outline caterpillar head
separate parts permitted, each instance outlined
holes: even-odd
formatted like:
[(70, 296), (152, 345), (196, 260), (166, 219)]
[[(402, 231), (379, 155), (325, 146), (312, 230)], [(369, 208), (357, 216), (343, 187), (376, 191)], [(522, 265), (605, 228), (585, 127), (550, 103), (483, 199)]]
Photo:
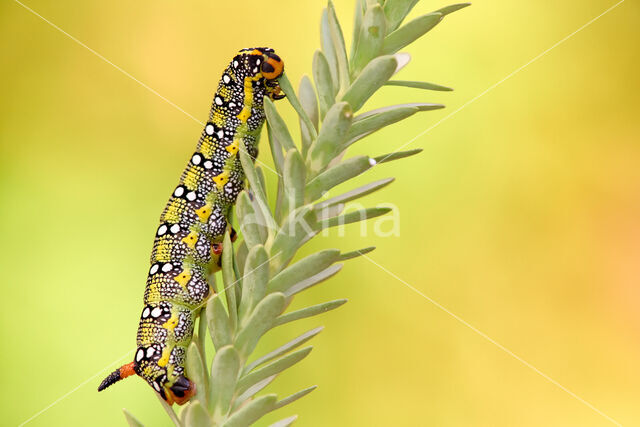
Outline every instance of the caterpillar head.
[(265, 81), (265, 86), (268, 96), (272, 99), (280, 99), (284, 98), (277, 80), (281, 77), (284, 71), (284, 63), (281, 58), (277, 55), (273, 49), (264, 47), (244, 49), (240, 51), (240, 55), (247, 55), (250, 72), (255, 78), (263, 78)]
[(196, 393), (196, 387), (195, 383), (191, 381), (181, 374), (172, 384), (166, 383), (163, 388), (163, 392), (161, 394), (165, 401), (171, 405), (175, 403), (182, 405), (191, 399)]

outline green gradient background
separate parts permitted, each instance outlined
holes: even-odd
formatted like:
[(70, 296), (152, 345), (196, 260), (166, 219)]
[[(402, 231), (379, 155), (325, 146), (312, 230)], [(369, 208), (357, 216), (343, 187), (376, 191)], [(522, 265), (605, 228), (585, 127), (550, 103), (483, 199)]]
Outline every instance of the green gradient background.
[[(316, 240), (305, 252), (324, 247), (356, 248), (375, 244), (372, 259), (624, 425), (640, 425), (640, 277), (639, 4), (629, 0), (411, 144), (425, 149), (419, 157), (374, 168), (358, 183), (395, 175), (398, 182), (365, 200), (371, 205), (392, 201), (401, 216), (400, 237), (360, 237), (358, 227), (349, 228), (346, 239), (332, 236)], [(119, 356), (131, 357), (154, 230), (163, 206), (197, 140), (201, 126), (11, 0), (0, 3), (0, 270), (2, 279), (0, 408), (4, 425), (17, 425), (96, 373), (96, 377), (28, 424), (34, 426), (126, 425), (120, 409), (126, 407), (148, 426), (170, 424), (152, 392), (141, 380), (129, 380), (99, 395), (95, 388)], [(326, 326), (309, 358), (276, 380), (268, 389), (283, 396), (312, 384), (320, 384), (316, 392), (261, 422), (260, 426), (294, 413), (301, 414), (297, 425), (604, 426), (612, 423), (362, 257), (349, 263), (339, 276), (299, 297), (296, 307), (342, 297), (351, 300), (338, 311), (270, 333), (260, 349), (269, 349), (320, 323)], [(288, 75), (295, 85), (310, 68), (313, 52), (319, 44), (318, 23), (323, 1), (223, 1), (53, 2), (31, 0), (26, 4), (199, 119), (205, 120), (221, 70), (239, 47), (269, 44), (284, 58)], [(367, 107), (410, 101), (442, 102), (449, 108), (412, 117), (359, 143), (352, 151), (377, 155), (394, 150), (614, 4), (606, 0), (481, 2), (448, 17), (434, 31), (408, 49), (414, 59), (398, 78), (432, 81), (457, 88), (452, 94), (392, 87), (381, 90)], [(337, 0), (336, 7), (350, 40), (352, 0)], [(425, 0), (416, 7), (413, 17), (448, 4)], [(278, 107), (289, 123), (297, 121), (285, 100)], [(269, 162), (264, 139), (261, 159)]]

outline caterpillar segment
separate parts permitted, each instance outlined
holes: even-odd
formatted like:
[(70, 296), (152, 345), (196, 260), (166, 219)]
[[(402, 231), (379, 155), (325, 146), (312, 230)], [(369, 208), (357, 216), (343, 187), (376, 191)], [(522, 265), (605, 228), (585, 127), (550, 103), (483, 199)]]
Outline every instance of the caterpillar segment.
[(239, 192), (243, 189), (245, 178), (238, 153), (243, 148), (254, 160), (257, 155), (257, 144), (265, 117), (263, 105), (264, 96), (276, 100), (284, 97), (277, 81), (284, 71), (284, 63), (271, 48), (252, 48), (240, 50), (224, 71), (214, 97), (208, 121), (204, 127), (196, 148), (171, 195), (161, 216), (153, 246), (137, 336), (137, 347), (133, 361), (113, 372), (99, 385), (98, 392), (135, 373), (142, 378), (168, 403), (185, 404), (195, 393), (197, 385), (187, 378), (185, 371), (186, 352), (192, 337), (196, 317), (212, 291), (207, 281), (208, 276), (219, 269), (224, 234), (229, 228), (234, 241), (236, 233), (230, 227), (228, 219)]

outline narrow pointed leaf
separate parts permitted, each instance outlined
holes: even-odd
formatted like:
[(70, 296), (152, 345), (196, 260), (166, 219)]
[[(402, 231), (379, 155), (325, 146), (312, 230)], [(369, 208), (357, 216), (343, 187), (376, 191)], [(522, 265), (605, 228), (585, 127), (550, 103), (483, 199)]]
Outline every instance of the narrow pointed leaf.
[(303, 158), (298, 150), (289, 150), (286, 155), (283, 179), (284, 190), (283, 197), (283, 214), (285, 215), (302, 205), (304, 201), (304, 193), (306, 178), (306, 170)]
[(239, 309), (239, 317), (243, 325), (258, 303), (262, 300), (266, 293), (266, 288), (269, 278), (269, 260), (268, 255), (265, 249), (261, 244), (250, 248), (245, 267), (242, 292), (242, 296)]
[(335, 217), (322, 220), (320, 224), (323, 228), (349, 224), (350, 223), (357, 222), (372, 218), (383, 215), (391, 211), (392, 209), (388, 207), (381, 207), (379, 208), (370, 208), (360, 209)]
[(358, 38), (358, 48), (352, 60), (351, 67), (352, 75), (357, 76), (369, 62), (380, 54), (385, 36), (385, 16), (382, 8), (379, 4), (368, 8), (365, 14), (360, 34)]
[(326, 269), (290, 287), (284, 294), (286, 297), (290, 297), (319, 283), (331, 277), (340, 271), (343, 265), (341, 264), (334, 264)]
[(333, 82), (332, 89), (332, 95), (336, 96), (339, 86), (339, 75), (335, 48), (332, 40), (327, 8), (324, 8), (321, 17), (321, 46), (329, 68), (331, 81)]
[(426, 82), (413, 81), (395, 80), (391, 80), (387, 82), (386, 81), (385, 85), (390, 86), (399, 86), (429, 90), (438, 91), (453, 91), (453, 88), (432, 83)]
[(233, 396), (240, 368), (240, 358), (237, 351), (233, 346), (229, 345), (219, 350), (216, 354), (212, 363), (211, 370), (210, 384), (209, 403), (208, 402), (209, 411), (213, 416), (214, 420), (219, 421), (226, 415)]
[(298, 347), (308, 341), (322, 331), (325, 327), (317, 327), (299, 336), (256, 360), (245, 367), (243, 371), (245, 375), (247, 374), (257, 367), (281, 356)]
[(264, 97), (264, 109), (267, 120), (272, 129), (272, 131), (280, 144), (287, 150), (294, 149), (296, 148), (290, 133), (283, 119), (277, 111), (272, 101), (268, 97)]
[(197, 401), (189, 404), (189, 406), (184, 410), (187, 411), (185, 415), (185, 426), (191, 426), (206, 427), (211, 425), (211, 420), (207, 412), (201, 402)]
[(397, 29), (408, 14), (418, 1), (419, 0), (386, 0), (384, 7), (384, 11), (387, 18), (387, 31), (391, 32)]
[(297, 113), (299, 117), (306, 125), (310, 130), (313, 139), (317, 138), (316, 130), (313, 126), (310, 118), (307, 114), (296, 94), (291, 83), (288, 78), (285, 72), (278, 80), (279, 85), (282, 90), (286, 96), (288, 101)]
[(345, 140), (353, 119), (353, 115), (350, 105), (344, 101), (333, 105), (327, 114), (317, 139), (310, 147), (307, 162), (310, 172), (312, 176), (323, 170), (336, 155), (342, 151), (340, 148)]
[(235, 346), (241, 355), (245, 358), (252, 352), (260, 337), (270, 328), (276, 318), (283, 310), (285, 306), (285, 296), (281, 293), (274, 293), (267, 296), (259, 302), (246, 324), (238, 333), (235, 342)]
[(444, 16), (445, 16), (456, 11), (464, 8), (471, 5), (471, 3), (461, 3), (457, 4), (454, 4), (434, 11), (440, 13)]
[(406, 103), (404, 104), (398, 104), (379, 108), (365, 112), (360, 114), (354, 118), (354, 123), (356, 123), (377, 115), (391, 111), (400, 110), (406, 108), (416, 108), (420, 111), (428, 111), (440, 109), (444, 108), (444, 105), (435, 103)]
[[(365, 0), (356, 0), (355, 2), (354, 21), (353, 32), (350, 53), (350, 59), (353, 61), (355, 54), (358, 49), (360, 33), (362, 29), (362, 23), (366, 9)], [(351, 70), (353, 67), (351, 62), (350, 63)]]
[(354, 112), (359, 110), (364, 104), (394, 73), (398, 65), (396, 58), (390, 54), (373, 59), (364, 69), (349, 88), (342, 98), (342, 101), (348, 102), (351, 106)]
[[(319, 109), (316, 94), (312, 84), (308, 76), (304, 75), (300, 81), (299, 90), (300, 103), (304, 111), (309, 118), (314, 128), (317, 132), (319, 119)], [(308, 126), (302, 118), (300, 118), (301, 137), (302, 145), (302, 153), (303, 157), (306, 156), (308, 149), (315, 138), (308, 129)]]
[(276, 408), (278, 409), (292, 403), (308, 394), (317, 388), (316, 384), (313, 386), (309, 387), (293, 394), (281, 400), (276, 403)]
[(332, 43), (333, 43), (337, 62), (339, 82), (340, 82), (340, 89), (344, 92), (350, 83), (349, 68), (345, 44), (342, 30), (338, 21), (334, 6), (331, 0), (329, 0), (327, 9), (328, 13), (328, 21)]
[(273, 393), (268, 395), (262, 396), (248, 403), (239, 409), (228, 418), (227, 421), (222, 424), (223, 427), (246, 427), (252, 424), (266, 414), (275, 409), (275, 404), (277, 400), (277, 396)]
[(144, 427), (144, 425), (126, 409), (123, 408), (123, 412), (127, 422), (130, 427)]
[(376, 163), (379, 164), (384, 163), (395, 160), (411, 156), (418, 154), (423, 151), (420, 147), (417, 149), (408, 150), (406, 151), (394, 152), (384, 155), (375, 158)]
[(271, 246), (270, 251), (272, 271), (274, 275), (280, 271), (290, 260), (301, 245), (305, 243), (311, 237), (316, 234), (316, 216), (311, 205), (305, 205), (291, 212), (286, 219), (276, 235)]
[(330, 67), (324, 54), (320, 51), (316, 51), (313, 60), (313, 77), (318, 91), (319, 109), (320, 118), (323, 119), (330, 107), (334, 104), (335, 96), (333, 84), (331, 77)]
[(288, 427), (294, 423), (297, 420), (298, 416), (294, 415), (281, 420), (280, 420), (275, 423), (272, 424), (268, 427)]
[(207, 387), (208, 379), (205, 370), (205, 364), (201, 353), (195, 341), (191, 341), (187, 350), (186, 365), (186, 373), (189, 379), (197, 384), (196, 391), (196, 397), (198, 401), (203, 402), (206, 406), (207, 398)]
[(272, 156), (276, 170), (279, 174), (283, 174), (284, 163), (284, 159), (282, 145), (278, 140), (272, 129), (271, 125), (267, 122), (267, 133), (269, 141)]
[[(226, 251), (223, 249), (221, 264), (223, 283), (223, 287), (229, 313), (230, 329), (234, 330), (237, 324), (237, 315), (236, 286), (237, 286), (235, 274), (233, 268), (234, 249), (231, 241), (229, 232), (226, 231), (223, 242), (223, 247), (229, 248)], [(211, 317), (207, 316), (210, 322)]]
[[(209, 325), (208, 326), (210, 336), (216, 350), (218, 350), (232, 342), (232, 330), (229, 317), (220, 299), (217, 295), (213, 295), (208, 302), (206, 310)], [(233, 289), (229, 289), (230, 293), (232, 293)]]
[(314, 316), (325, 313), (341, 306), (348, 301), (345, 299), (340, 299), (311, 306), (284, 314), (278, 317), (274, 323), (274, 327), (297, 320)]
[(402, 107), (367, 116), (355, 121), (349, 130), (346, 139), (345, 148), (352, 144), (354, 142), (389, 125), (402, 120), (418, 112), (418, 108), (412, 107)]
[(409, 22), (391, 33), (385, 38), (382, 49), (382, 54), (392, 54), (397, 52), (401, 49), (413, 42), (425, 34), (437, 25), (442, 20), (443, 14), (435, 12), (417, 18)]
[(264, 194), (254, 167), (253, 162), (249, 155), (244, 149), (239, 150), (241, 163), (245, 174), (249, 183), (260, 206), (262, 214), (267, 223), (268, 228), (273, 230), (277, 229), (277, 225), (270, 212), (266, 199), (266, 195)]
[(313, 347), (309, 346), (294, 352), (275, 361), (261, 368), (242, 377), (238, 382), (237, 387), (237, 391), (241, 393), (247, 389), (252, 385), (268, 377), (279, 373), (303, 360), (311, 351)]
[[(236, 206), (236, 211), (240, 225), (240, 230), (248, 246), (252, 247), (258, 245), (265, 243), (268, 235), (268, 232), (265, 226), (263, 216), (257, 213), (246, 191), (240, 193), (237, 199)], [(224, 244), (223, 246), (223, 253), (224, 251)]]
[[(325, 209), (330, 206), (346, 203), (346, 202), (357, 199), (376, 191), (386, 186), (395, 180), (393, 178), (385, 178), (357, 188), (335, 197), (320, 202), (313, 207), (316, 211)], [(329, 217), (327, 214), (325, 217)]]
[(241, 406), (245, 402), (259, 392), (269, 385), (277, 376), (276, 374), (259, 381), (248, 388), (237, 397), (234, 400), (233, 407), (234, 405), (234, 410)]
[(340, 259), (342, 261), (355, 258), (366, 254), (373, 251), (376, 247), (372, 246), (354, 251), (341, 254)]
[(372, 159), (366, 156), (356, 156), (345, 161), (323, 172), (309, 182), (306, 186), (306, 201), (311, 202), (316, 200), (321, 197), (326, 192), (335, 186), (344, 182), (362, 173), (370, 168), (374, 163)]
[(336, 249), (328, 249), (313, 254), (306, 257), (285, 269), (272, 278), (268, 285), (267, 290), (268, 293), (277, 292), (283, 292), (295, 284), (325, 269), (337, 261), (340, 255), (340, 251)]

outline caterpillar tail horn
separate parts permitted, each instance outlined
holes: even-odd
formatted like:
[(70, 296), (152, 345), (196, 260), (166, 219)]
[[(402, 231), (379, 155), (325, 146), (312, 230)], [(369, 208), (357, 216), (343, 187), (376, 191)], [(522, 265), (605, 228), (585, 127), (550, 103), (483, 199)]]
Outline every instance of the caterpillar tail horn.
[(134, 367), (134, 362), (124, 365), (107, 376), (98, 387), (99, 392), (114, 384), (115, 383), (132, 375), (135, 374)]

